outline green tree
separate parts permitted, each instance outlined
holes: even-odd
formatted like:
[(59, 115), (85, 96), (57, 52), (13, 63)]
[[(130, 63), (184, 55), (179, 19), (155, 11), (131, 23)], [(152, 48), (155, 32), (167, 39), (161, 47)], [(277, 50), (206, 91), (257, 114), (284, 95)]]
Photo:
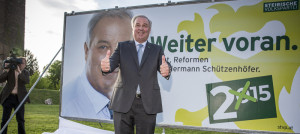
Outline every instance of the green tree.
[(50, 84), (50, 80), (48, 78), (44, 77), (42, 77), (38, 83), (36, 88), (43, 89), (48, 89)]
[(37, 72), (34, 73), (34, 74), (30, 76), (30, 79), (29, 84), (25, 85), (28, 87), (26, 88), (31, 88), (35, 82), (38, 78), (39, 77), (39, 73)]
[(48, 71), (48, 75), (49, 76), (45, 77), (49, 79), (51, 84), (50, 87), (55, 88), (53, 89), (59, 90), (60, 85), (59, 87), (58, 85), (60, 84), (61, 68), (61, 64), (62, 62), (58, 60), (57, 60), (51, 65), (50, 66)]
[(34, 73), (39, 71), (38, 62), (36, 58), (34, 57), (33, 53), (29, 50), (25, 49), (24, 54), (24, 55), (26, 59), (27, 65), (25, 69), (29, 71), (30, 75), (30, 76), (34, 74)]
[[(45, 89), (49, 88), (49, 86), (50, 80), (46, 77), (42, 77), (36, 85), (35, 88), (41, 89)], [(27, 88), (31, 88), (38, 78), (39, 78), (40, 74), (39, 72), (35, 72), (31, 77), (30, 75), (30, 82), (27, 86)]]

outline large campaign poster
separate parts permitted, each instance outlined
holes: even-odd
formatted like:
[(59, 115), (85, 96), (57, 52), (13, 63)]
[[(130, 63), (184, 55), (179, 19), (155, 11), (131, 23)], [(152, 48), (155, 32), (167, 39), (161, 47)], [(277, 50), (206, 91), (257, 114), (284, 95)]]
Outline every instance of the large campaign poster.
[[(155, 5), (136, 8), (127, 8), (133, 15), (144, 14), (153, 22), (151, 32), (148, 41), (163, 46), (167, 60), (172, 64), (172, 72), (170, 80), (166, 80), (159, 75), (159, 82), (161, 90), (163, 105), (163, 113), (159, 114), (157, 118), (159, 124), (190, 126), (244, 130), (251, 130), (300, 133), (300, 51), (299, 47), (300, 41), (300, 14), (298, 1), (261, 0), (243, 1), (227, 1), (223, 2), (174, 4), (164, 6), (160, 5)], [(102, 119), (79, 116), (73, 116), (69, 113), (76, 112), (79, 106), (70, 111), (65, 97), (68, 84), (79, 86), (81, 82), (73, 82), (81, 76), (86, 68), (86, 57), (84, 48), (87, 32), (87, 26), (92, 16), (98, 12), (104, 12), (105, 10), (66, 16), (63, 64), (63, 74), (61, 99), (61, 117), (73, 117), (85, 119)], [(72, 97), (75, 101), (77, 96)]]

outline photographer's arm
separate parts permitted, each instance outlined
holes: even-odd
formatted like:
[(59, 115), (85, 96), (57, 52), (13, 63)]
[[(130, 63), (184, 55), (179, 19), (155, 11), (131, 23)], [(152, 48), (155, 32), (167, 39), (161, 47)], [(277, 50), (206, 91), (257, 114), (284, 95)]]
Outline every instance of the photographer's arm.
[(30, 81), (29, 76), (29, 72), (25, 70), (24, 70), (19, 74), (18, 78), (19, 76), (20, 80), (24, 81), (26, 84), (29, 84), (29, 79)]
[(9, 70), (8, 69), (4, 69), (2, 73), (0, 75), (0, 83), (5, 82), (7, 79), (8, 74)]
[(3, 63), (5, 64), (4, 67), (5, 68), (7, 69), (3, 69), (3, 71), (0, 75), (0, 83), (5, 82), (8, 78), (8, 71), (9, 73), (10, 69), (6, 67), (10, 64), (8, 63)]
[(19, 79), (25, 83), (26, 84), (28, 84), (30, 79), (29, 78), (29, 72), (26, 70), (22, 70), (21, 72), (18, 66), (18, 70), (15, 70), (19, 72), (19, 76), (18, 74)]

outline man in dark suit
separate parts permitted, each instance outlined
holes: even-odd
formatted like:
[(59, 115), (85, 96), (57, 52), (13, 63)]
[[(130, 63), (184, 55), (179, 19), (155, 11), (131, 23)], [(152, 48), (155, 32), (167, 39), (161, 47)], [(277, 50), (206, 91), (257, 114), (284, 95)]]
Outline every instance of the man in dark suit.
[(141, 15), (133, 17), (131, 22), (132, 24), (134, 41), (119, 42), (117, 47), (110, 58), (110, 50), (107, 51), (107, 55), (101, 62), (101, 69), (104, 75), (113, 72), (115, 68), (119, 67), (119, 73), (118, 77), (111, 100), (110, 107), (114, 112), (114, 125), (116, 134), (134, 134), (134, 127), (135, 125), (137, 134), (153, 134), (155, 129), (156, 117), (157, 113), (162, 112), (162, 104), (159, 83), (158, 85), (157, 71), (159, 71), (164, 78), (169, 79), (171, 70), (170, 71), (171, 66), (165, 59), (163, 50), (161, 46), (147, 42), (151, 29), (151, 21), (146, 16)]
[[(26, 63), (26, 59), (24, 58), (20, 58), (22, 59), (22, 63), (18, 65), (17, 65), (15, 69), (4, 69), (2, 74), (1, 72), (0, 77), (0, 82), (4, 82), (7, 81), (7, 82), (0, 95), (0, 103), (2, 104), (3, 108), (3, 112), (1, 126), (1, 130), (10, 117), (12, 110), (17, 108), (22, 100), (24, 99), (27, 94), (27, 91), (25, 85), (29, 83), (29, 73), (26, 69), (25, 71)], [(24, 121), (25, 123), (24, 117), (24, 113), (25, 109), (23, 104), (20, 108), (18, 112), (16, 113), (16, 117), (18, 124), (18, 134), (25, 134), (25, 130)], [(7, 127), (3, 132), (2, 134), (6, 134), (7, 132)], [(27, 98), (26, 102), (30, 102), (29, 98)]]

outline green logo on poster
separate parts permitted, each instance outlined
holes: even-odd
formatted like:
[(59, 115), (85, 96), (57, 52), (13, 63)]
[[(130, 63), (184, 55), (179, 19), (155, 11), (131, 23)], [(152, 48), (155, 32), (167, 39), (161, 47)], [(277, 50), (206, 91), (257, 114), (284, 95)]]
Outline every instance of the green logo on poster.
[(272, 118), (277, 117), (276, 110), (275, 102), (273, 85), (272, 76), (264, 76), (258, 77), (245, 79), (222, 82), (206, 84), (209, 114), (210, 123), (233, 122), (233, 121), (252, 120), (257, 119)]
[(264, 3), (264, 7), (263, 8), (264, 12), (269, 12), (284, 11), (294, 10), (298, 10), (298, 0), (291, 0), (289, 1), (284, 1), (272, 2), (268, 2)]

